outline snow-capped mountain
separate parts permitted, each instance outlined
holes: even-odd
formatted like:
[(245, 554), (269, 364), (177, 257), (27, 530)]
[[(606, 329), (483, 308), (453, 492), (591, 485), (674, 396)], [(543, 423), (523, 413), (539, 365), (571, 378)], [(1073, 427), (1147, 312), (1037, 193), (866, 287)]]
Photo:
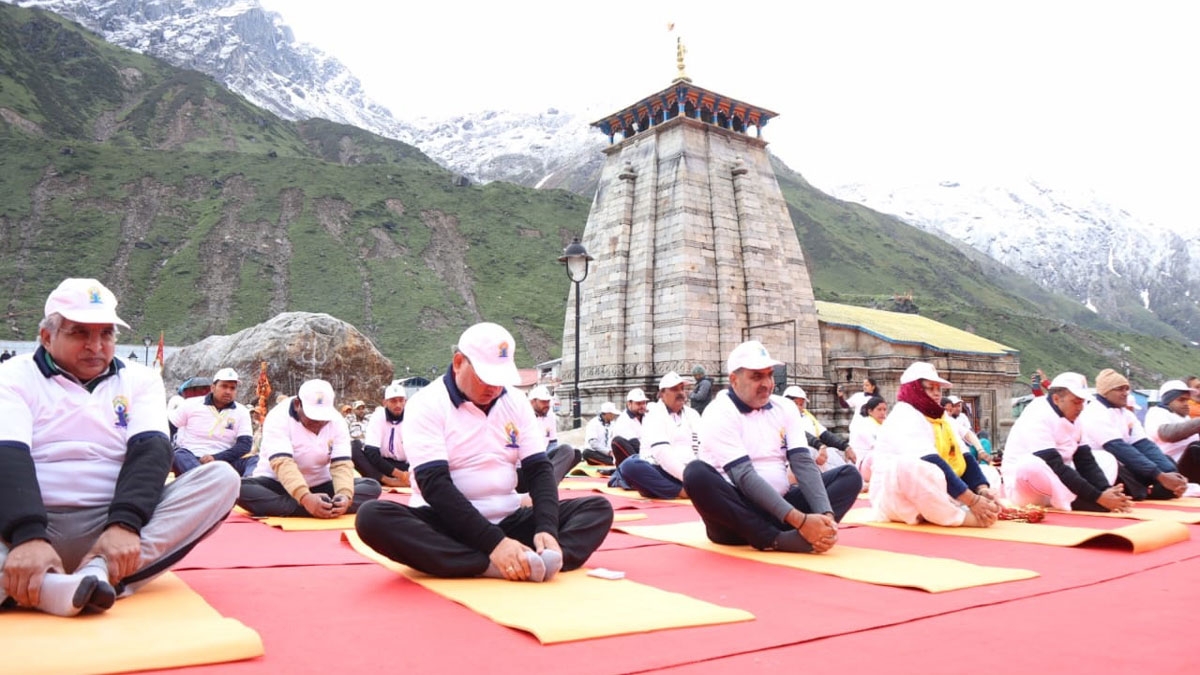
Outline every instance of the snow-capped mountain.
[(279, 14), (265, 10), (257, 0), (18, 0), (15, 4), (49, 10), (79, 23), (114, 44), (163, 59), (171, 64), (208, 74), (253, 103), (291, 121), (319, 117), (350, 125), (417, 146), (445, 167), (478, 182), (503, 180), (530, 186), (581, 190), (594, 180), (602, 160), (603, 136), (589, 127), (587, 118), (551, 109), (535, 114), (488, 111), (445, 119), (415, 118), (400, 121), (390, 110), (372, 99), (358, 80), (344, 65), (315, 46), (298, 42)]
[(603, 134), (590, 127), (585, 116), (552, 108), (537, 114), (491, 111), (441, 120), (419, 119), (413, 123), (418, 130), (416, 146), (447, 168), (481, 182), (501, 180), (539, 188), (560, 188), (581, 192), (594, 184), (603, 160), (601, 150), (606, 143)]
[(1090, 191), (1053, 189), (1032, 179), (1000, 187), (956, 181), (889, 187), (849, 184), (829, 190), (840, 199), (856, 202), (942, 236), (956, 238), (1048, 288), (1078, 300), (1092, 310), (1137, 326), (1140, 311), (1151, 312), (1192, 340), (1200, 340), (1200, 270), (1200, 232), (1189, 232), (1149, 222), (1100, 199)]
[(356, 77), (336, 59), (308, 44), (297, 42), (280, 15), (264, 10), (257, 0), (19, 0), (14, 4), (45, 9), (70, 19), (105, 38), (108, 42), (162, 59), (174, 65), (208, 74), (251, 102), (286, 119), (297, 120), (318, 117), (363, 128), (411, 144), (416, 136), (412, 127), (397, 120), (387, 108), (370, 99)]

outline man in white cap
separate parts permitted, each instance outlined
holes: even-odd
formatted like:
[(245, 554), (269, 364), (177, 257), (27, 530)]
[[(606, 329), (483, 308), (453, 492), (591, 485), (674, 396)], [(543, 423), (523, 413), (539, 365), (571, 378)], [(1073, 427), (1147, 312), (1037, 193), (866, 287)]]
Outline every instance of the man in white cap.
[(175, 430), (172, 469), (177, 476), (201, 465), (216, 461), (228, 463), (242, 476), (252, 475), (259, 457), (251, 454), (254, 433), (248, 408), (236, 402), (238, 375), (232, 368), (221, 368), (214, 376), (210, 393), (204, 397), (187, 399), (177, 408), (169, 412), (168, 419)]
[(619, 467), (627, 458), (640, 452), (641, 444), (642, 421), (647, 409), (648, 399), (641, 388), (633, 388), (628, 393), (626, 399), (626, 410), (613, 422), (612, 431), (611, 449), (615, 465)]
[(348, 427), (351, 443), (352, 453), (358, 454), (362, 452), (364, 441), (367, 422), (367, 407), (365, 401), (357, 400), (350, 406), (350, 412), (346, 413), (345, 417)]
[[(547, 458), (551, 460), (556, 486), (580, 461), (582, 454), (571, 445), (559, 443), (557, 436), (557, 418), (551, 411), (552, 397), (547, 387), (540, 385), (532, 389), (528, 397), (538, 423), (545, 432)], [(528, 493), (523, 471), (516, 490), (521, 493)]]
[(371, 478), (355, 478), (347, 423), (335, 407), (333, 387), (325, 380), (314, 379), (302, 383), (296, 396), (272, 409), (264, 420), (259, 462), (252, 477), (243, 479), (237, 504), (256, 517), (307, 517), (328, 519), (355, 512), (364, 504), (379, 497), (383, 488)]
[(18, 355), (0, 366), (0, 554), (0, 607), (15, 604), (62, 616), (108, 609), (117, 597), (131, 593), (164, 572), (216, 528), (232, 508), (239, 476), (228, 464), (215, 462), (201, 467), (165, 486), (172, 456), (162, 380), (155, 370), (138, 364), (126, 364), (114, 356), (119, 326), (129, 326), (116, 315), (117, 298), (96, 279), (65, 279), (48, 297), (39, 330), (40, 345), (34, 353)]
[(1058, 375), (1049, 384), (1045, 396), (1036, 397), (1028, 404), (1014, 424), (1008, 436), (1002, 469), (1006, 497), (1019, 506), (1036, 505), (1068, 510), (1125, 512), (1131, 510), (1131, 501), (1120, 484), (1113, 485), (1098, 463), (1090, 447), (1083, 444), (1079, 428), (1074, 423), (1091, 396), (1084, 375), (1067, 372)]
[(809, 447), (815, 462), (822, 471), (827, 471), (847, 464), (856, 465), (857, 457), (846, 439), (827, 430), (807, 408), (807, 392), (802, 388), (794, 384), (785, 389), (783, 396), (793, 402), (801, 414)]
[(932, 363), (915, 361), (902, 373), (896, 402), (881, 426), (872, 453), (874, 458), (869, 493), (872, 506), (880, 519), (916, 524), (923, 521), (944, 526), (990, 527), (997, 521), (1000, 511), (998, 499), (973, 456), (963, 450), (961, 440), (941, 405), (942, 388), (952, 384), (939, 375)]
[(396, 380), (384, 389), (383, 405), (375, 409), (367, 420), (363, 448), (356, 452), (352, 442), (352, 455), (355, 467), (362, 476), (374, 479), (389, 487), (410, 487), (409, 465), (404, 449), (401, 430), (407, 399), (406, 388)]
[(588, 446), (583, 452), (583, 459), (590, 465), (612, 466), (615, 462), (611, 451), (612, 423), (620, 414), (613, 402), (605, 401), (601, 406), (599, 414), (589, 421), (585, 428), (585, 440)]
[(1193, 396), (1200, 393), (1181, 380), (1169, 380), (1160, 387), (1158, 403), (1147, 410), (1145, 417), (1145, 428), (1149, 437), (1169, 457), (1176, 463), (1179, 472), (1191, 483), (1200, 482), (1200, 418), (1189, 417), (1190, 404)]
[(1128, 408), (1131, 390), (1128, 380), (1114, 369), (1104, 369), (1097, 375), (1094, 400), (1084, 408), (1077, 421), (1084, 441), (1095, 451), (1102, 449), (1114, 455), (1119, 463), (1118, 481), (1124, 484), (1125, 492), (1137, 502), (1146, 499), (1167, 500), (1182, 496), (1187, 488), (1187, 479), (1179, 473), (1176, 465), (1147, 435), (1143, 426), (1133, 411)]
[[(512, 388), (521, 380), (514, 361), (515, 342), (509, 332), (498, 324), (484, 322), (468, 328), (459, 339), (451, 365), (445, 375), (416, 393), (407, 408), (404, 438), (413, 478), (413, 496), (408, 505), (383, 500), (368, 505), (357, 515), (356, 530), (365, 543), (385, 556), (436, 577), (489, 576), (513, 581), (550, 581), (559, 570), (578, 569), (600, 545), (612, 524), (612, 507), (602, 495), (559, 501), (551, 463), (546, 455), (545, 435), (524, 395)], [(530, 506), (522, 506), (522, 496), (516, 490), (519, 464), (529, 486)]]
[(625, 483), (645, 497), (657, 499), (687, 498), (683, 485), (683, 473), (687, 465), (696, 459), (699, 447), (700, 414), (686, 405), (688, 398), (684, 391), (685, 383), (682, 377), (672, 371), (663, 376), (659, 382), (658, 401), (648, 406), (642, 425), (642, 452), (625, 460), (618, 469)]
[[(687, 465), (683, 477), (684, 488), (705, 523), (708, 538), (715, 543), (730, 545), (750, 545), (756, 549), (822, 553), (833, 547), (837, 540), (837, 523), (854, 503), (862, 486), (862, 478), (852, 465), (821, 473), (813, 462), (799, 410), (785, 398), (774, 395), (774, 367), (780, 365), (757, 340), (742, 343), (732, 351), (726, 364), (731, 386), (716, 394), (701, 418), (699, 459)], [(797, 482), (789, 484), (789, 467)]]

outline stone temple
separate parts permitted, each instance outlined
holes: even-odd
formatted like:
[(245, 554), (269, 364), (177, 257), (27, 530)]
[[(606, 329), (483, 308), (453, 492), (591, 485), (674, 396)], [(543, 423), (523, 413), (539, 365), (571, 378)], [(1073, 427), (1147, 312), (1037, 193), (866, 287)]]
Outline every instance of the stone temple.
[[(697, 86), (684, 74), (680, 58), (679, 76), (671, 85), (593, 123), (611, 141), (581, 242), (594, 259), (581, 288), (579, 375), (581, 407), (586, 415), (594, 414), (607, 399), (621, 407), (627, 390), (641, 386), (652, 397), (659, 377), (672, 370), (687, 378), (694, 365), (702, 365), (720, 386), (728, 382), (723, 363), (731, 350), (743, 340), (758, 339), (787, 367), (777, 372), (777, 384), (798, 384), (809, 391), (811, 407), (835, 414), (833, 384), (848, 381), (855, 392), (865, 375), (876, 378), (892, 401), (900, 373), (913, 360), (931, 360), (940, 368), (951, 368), (950, 355), (970, 371), (978, 392), (955, 390), (956, 394), (989, 406), (975, 417), (1008, 422), (1007, 391), (1020, 369), (1013, 350), (960, 331), (970, 348), (963, 350), (940, 329), (941, 343), (913, 345), (866, 326), (837, 323), (837, 330), (823, 330), (802, 248), (769, 159), (761, 130), (777, 113)], [(569, 399), (575, 379), (575, 297), (568, 298), (563, 340), (560, 398)]]

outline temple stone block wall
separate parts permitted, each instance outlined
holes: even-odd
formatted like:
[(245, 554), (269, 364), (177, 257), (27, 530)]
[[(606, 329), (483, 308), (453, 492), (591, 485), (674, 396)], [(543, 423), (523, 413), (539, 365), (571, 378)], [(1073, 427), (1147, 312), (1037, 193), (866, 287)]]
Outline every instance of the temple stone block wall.
[[(826, 382), (811, 283), (799, 243), (762, 140), (690, 118), (676, 117), (610, 147), (582, 241), (594, 259), (582, 288), (580, 382), (584, 413), (593, 414), (604, 400), (622, 401), (629, 388), (642, 387), (652, 391), (662, 375), (672, 370), (686, 375), (694, 365), (702, 365), (721, 382), (726, 355), (744, 339), (760, 339), (777, 359), (787, 362), (789, 382)], [(574, 382), (574, 297), (569, 298), (564, 330), (562, 382)]]

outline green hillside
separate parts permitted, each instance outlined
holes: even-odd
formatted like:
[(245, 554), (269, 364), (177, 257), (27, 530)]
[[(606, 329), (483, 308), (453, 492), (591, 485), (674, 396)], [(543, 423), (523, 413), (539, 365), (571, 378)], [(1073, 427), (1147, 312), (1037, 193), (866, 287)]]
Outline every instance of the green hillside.
[[(0, 280), (11, 338), (32, 340), (46, 294), (65, 276), (96, 276), (114, 289), (135, 335), (164, 333), (169, 344), (188, 344), (208, 335), (232, 333), (286, 310), (325, 311), (362, 329), (396, 365), (399, 374), (444, 366), (455, 337), (466, 326), (483, 318), (509, 325), (522, 344), (519, 360), (526, 366), (558, 355), (569, 282), (555, 258), (586, 221), (591, 196), (506, 185), (463, 186), (414, 147), (320, 119), (295, 124), (258, 109), (204, 76), (114, 47), (51, 14), (0, 4), (0, 256)], [(820, 299), (890, 308), (893, 295), (910, 293), (921, 313), (1021, 349), (1023, 368), (1077, 369), (1089, 374), (1119, 362), (1121, 343), (1132, 346), (1128, 356), (1147, 387), (1168, 374), (1200, 372), (1200, 355), (1174, 335), (1151, 337), (1122, 333), (1072, 301), (1042, 291), (992, 261), (968, 254), (893, 218), (825, 196), (780, 163), (775, 166)]]

